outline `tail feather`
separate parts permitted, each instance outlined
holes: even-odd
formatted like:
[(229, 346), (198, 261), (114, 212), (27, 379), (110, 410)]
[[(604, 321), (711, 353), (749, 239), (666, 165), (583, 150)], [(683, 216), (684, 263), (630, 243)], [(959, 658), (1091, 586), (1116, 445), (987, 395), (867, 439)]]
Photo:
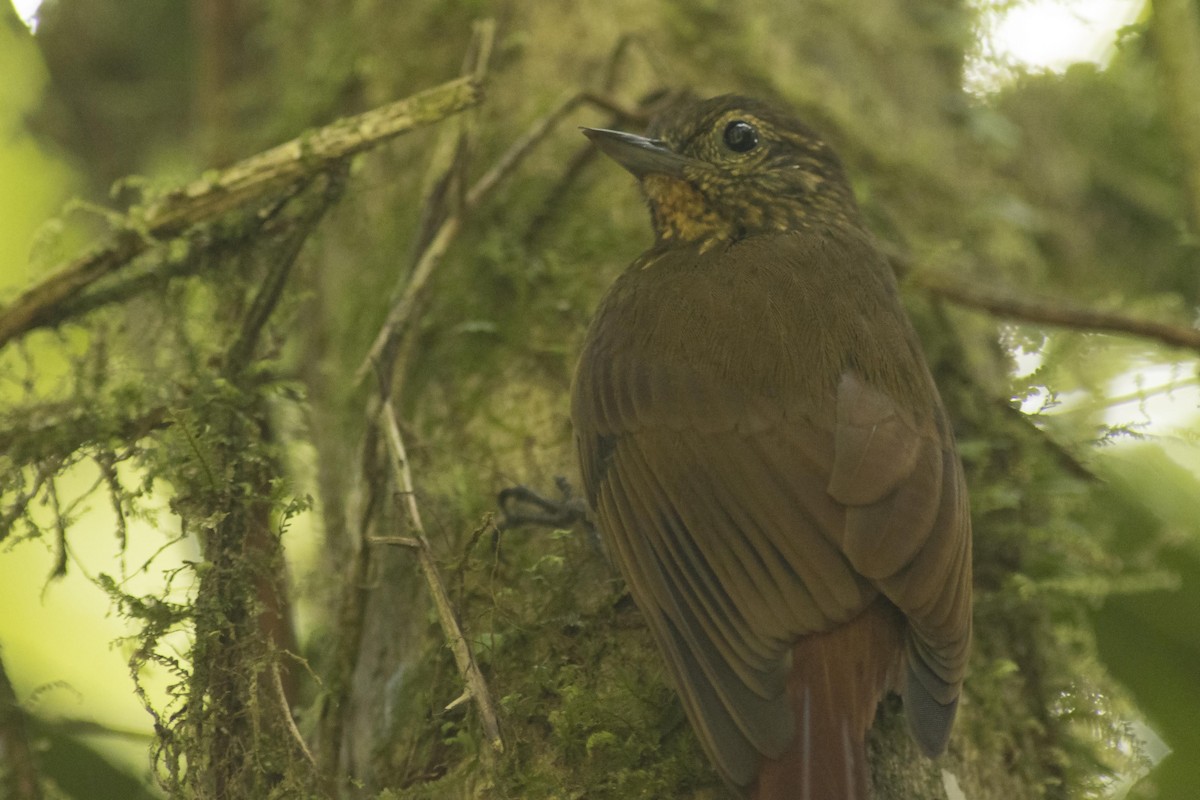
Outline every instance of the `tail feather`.
[(877, 704), (885, 692), (896, 683), (903, 654), (903, 617), (887, 600), (879, 599), (856, 618), (829, 631), (801, 638), (793, 648), (793, 661), (788, 684), (789, 695), (796, 717), (796, 735), (791, 747), (777, 759), (764, 759), (751, 795), (754, 800), (869, 800), (869, 770), (865, 746), (866, 734), (873, 721)]

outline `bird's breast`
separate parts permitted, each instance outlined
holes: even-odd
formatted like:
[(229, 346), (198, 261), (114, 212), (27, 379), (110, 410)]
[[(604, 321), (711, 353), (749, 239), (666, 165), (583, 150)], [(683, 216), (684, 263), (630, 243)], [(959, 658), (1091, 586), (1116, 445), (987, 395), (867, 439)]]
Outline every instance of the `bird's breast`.
[(732, 237), (733, 233), (731, 224), (716, 212), (697, 188), (685, 181), (663, 175), (651, 174), (642, 179), (642, 187), (650, 203), (655, 229), (662, 240), (684, 243), (697, 243), (702, 250), (707, 250)]

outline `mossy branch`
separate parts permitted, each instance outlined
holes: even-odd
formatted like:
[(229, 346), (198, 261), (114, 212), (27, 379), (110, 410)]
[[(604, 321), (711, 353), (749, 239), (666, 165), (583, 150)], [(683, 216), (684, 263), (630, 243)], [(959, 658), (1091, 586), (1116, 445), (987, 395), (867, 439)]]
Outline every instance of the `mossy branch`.
[(71, 317), (64, 309), (81, 291), (103, 277), (118, 271), (162, 240), (176, 236), (190, 228), (259, 201), (293, 183), (329, 170), (346, 159), (412, 130), (432, 124), (477, 104), (481, 98), (480, 83), (470, 74), (396, 102), (336, 122), (244, 160), (211, 176), (170, 192), (142, 211), (139, 219), (114, 232), (110, 241), (66, 264), (0, 310), (0, 347), (32, 330), (59, 325)]
[[(273, 437), (266, 403), (261, 392), (255, 392), (254, 370), (264, 330), (281, 303), (295, 260), (320, 219), (339, 197), (344, 177), (340, 168), (304, 183), (304, 190), (283, 203), (264, 224), (261, 245), (268, 262), (263, 279), (251, 288), (245, 312), (229, 328), (231, 343), (225, 350), (215, 382), (232, 388), (202, 398), (203, 428), (192, 442), (199, 481), (179, 481), (177, 509), (202, 532), (204, 567), (198, 571), (186, 706), (168, 764), (173, 792), (184, 788), (200, 797), (262, 796), (270, 781), (280, 781), (311, 796), (333, 795), (327, 776), (320, 772), (291, 715), (292, 702), (279, 669), (280, 653), (297, 647), (290, 626), (282, 547), (272, 529), (275, 487), (283, 468), (269, 444)], [(186, 761), (186, 770), (177, 769), (179, 760)]]

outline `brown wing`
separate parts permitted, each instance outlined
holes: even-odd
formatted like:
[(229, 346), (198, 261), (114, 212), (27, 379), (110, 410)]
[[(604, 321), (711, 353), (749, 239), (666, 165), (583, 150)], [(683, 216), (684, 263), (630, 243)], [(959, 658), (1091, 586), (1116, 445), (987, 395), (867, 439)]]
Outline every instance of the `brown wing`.
[(882, 592), (909, 616), (913, 728), (927, 750), (945, 739), (962, 675), (969, 632), (969, 535), (961, 473), (936, 395), (887, 276), (868, 240), (855, 238), (839, 243), (790, 235), (751, 239), (719, 252), (667, 251), (637, 264), (614, 285), (593, 323), (573, 388), (572, 405), (585, 488), (628, 584), (662, 649), (694, 726), (722, 773), (738, 786), (752, 782), (762, 756), (777, 757), (792, 740), (794, 721), (785, 697), (789, 650), (796, 638), (851, 619)]
[(843, 550), (859, 574), (869, 578), (908, 617), (905, 707), (913, 736), (929, 756), (943, 752), (949, 735), (968, 658), (971, 627), (971, 536), (969, 510), (962, 468), (953, 445), (953, 434), (936, 393), (930, 415), (920, 424), (882, 394), (847, 372), (838, 386), (837, 447), (829, 494), (846, 505)]

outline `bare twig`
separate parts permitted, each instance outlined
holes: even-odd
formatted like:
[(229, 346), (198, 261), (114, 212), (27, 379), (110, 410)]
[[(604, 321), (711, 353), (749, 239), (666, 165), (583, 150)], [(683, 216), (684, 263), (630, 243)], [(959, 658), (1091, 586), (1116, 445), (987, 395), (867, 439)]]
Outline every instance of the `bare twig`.
[(414, 550), (420, 550), (422, 545), (419, 540), (411, 537), (397, 536), (372, 536), (367, 539), (369, 544), (378, 544), (402, 547)]
[(389, 345), (405, 333), (413, 319), (420, 298), (430, 278), (441, 261), (461, 226), (461, 216), (455, 215), (445, 219), (420, 257), (400, 298), (390, 311), (366, 357), (356, 372), (355, 382), (359, 383), (380, 360)]
[(1197, 84), (1197, 78), (1200, 74), (1200, 15), (1193, 0), (1153, 0), (1152, 22), (1157, 53), (1161, 68), (1163, 90), (1166, 94), (1164, 105), (1170, 117), (1178, 146), (1183, 158), (1183, 170), (1189, 191), (1189, 202), (1193, 231), (1200, 234), (1200, 88)]
[[(325, 705), (318, 751), (323, 763), (333, 769), (339, 764), (347, 722), (347, 709), (352, 707), (353, 675), (358, 668), (369, 597), (369, 577), (377, 561), (375, 549), (360, 547), (348, 565), (346, 589), (341, 608), (339, 631), (329, 697)], [(461, 197), (461, 185), (451, 179), (456, 169), (461, 171), (466, 149), (458, 146), (450, 169), (440, 176), (441, 183), (426, 198), (426, 211), (421, 232), (417, 235), (413, 270), (406, 276), (407, 282), (397, 289), (395, 305), (405, 309), (389, 312), (389, 320), (396, 316), (402, 319), (415, 316), (422, 289), (457, 231), (458, 221), (451, 222), (439, 200)], [(370, 358), (380, 378), (380, 391), (371, 393), (367, 400), (367, 425), (361, 444), (362, 470), (348, 512), (358, 542), (369, 542), (375, 528), (388, 481), (380, 460), (386, 450), (378, 422), (382, 402), (392, 390), (395, 365), (392, 358)], [(464, 79), (475, 85), (483, 85), (495, 30), (494, 22), (484, 21), (476, 24), (464, 68)], [(393, 338), (378, 350), (381, 355), (399, 338)]]
[(429, 586), (441, 626), (467, 687), (467, 691), (478, 707), (484, 731), (492, 747), (498, 752), (503, 752), (504, 748), (494, 704), (484, 679), (462, 630), (427, 540), (416, 499), (411, 469), (394, 409), (390, 401), (386, 401), (381, 410), (381, 420), (386, 436), (395, 480), (400, 488), (415, 537), (372, 537), (369, 542), (398, 545), (416, 549), (421, 570)]
[[(580, 143), (562, 171), (559, 179), (547, 194), (539, 211), (535, 214), (526, 228), (525, 239), (527, 245), (531, 244), (548, 225), (554, 214), (566, 206), (564, 201), (582, 174), (585, 167), (599, 155), (597, 149), (580, 138)], [(605, 95), (586, 92), (579, 96), (580, 100), (610, 113), (610, 117), (604, 126), (646, 125), (664, 100), (673, 96), (669, 93), (656, 91), (651, 93), (642, 103), (635, 107), (625, 107)], [(611, 67), (610, 72), (615, 72), (615, 67)]]
[(495, 165), (476, 182), (467, 194), (465, 206), (467, 210), (472, 210), (505, 178), (552, 132), (565, 117), (581, 105), (586, 104), (608, 111), (617, 119), (645, 124), (650, 117), (644, 108), (627, 108), (606, 95), (586, 91), (569, 96), (550, 112), (534, 123), (498, 160)]
[[(538, 122), (507, 151), (467, 192), (461, 208), (447, 216), (421, 253), (398, 301), (394, 304), (355, 376), (356, 383), (361, 382), (375, 365), (379, 364), (388, 347), (405, 333), (413, 321), (418, 302), (434, 272), (462, 226), (463, 216), (476, 208), (500, 181), (504, 179), (553, 128), (568, 113), (582, 101), (583, 95), (575, 95), (565, 101), (550, 114)], [(455, 163), (450, 169), (458, 168), (463, 165)]]
[(1114, 313), (1071, 306), (1060, 301), (1022, 298), (990, 292), (982, 289), (913, 274), (909, 278), (909, 282), (932, 294), (962, 306), (979, 309), (995, 316), (1029, 322), (1093, 332), (1104, 332), (1129, 335), (1155, 340), (1167, 345), (1200, 351), (1200, 329), (1132, 317)]
[(60, 306), (90, 284), (120, 269), (162, 239), (176, 236), (191, 226), (217, 218), (230, 211), (259, 200), (296, 181), (328, 169), (336, 163), (408, 131), (441, 120), (478, 103), (482, 93), (474, 76), (466, 76), (397, 102), (337, 122), (245, 160), (218, 173), (214, 178), (197, 181), (173, 192), (146, 209), (137, 224), (114, 232), (112, 241), (67, 264), (40, 283), (27, 290), (6, 308), (0, 309), (0, 347), (31, 330), (61, 323)]
[(585, 94), (574, 94), (559, 104), (556, 108), (533, 124), (498, 160), (471, 188), (467, 194), (465, 204), (467, 210), (473, 210), (482, 200), (489, 193), (555, 128), (564, 117), (578, 107), (585, 98)]
[(390, 400), (385, 400), (381, 412), (381, 417), (389, 448), (394, 476), (403, 494), (407, 513), (418, 537), (424, 537), (425, 531), (416, 500), (414, 484), (410, 466), (393, 404)]
[(262, 332), (280, 300), (292, 270), (301, 250), (318, 222), (341, 193), (346, 165), (342, 162), (312, 183), (303, 184), (290, 203), (275, 222), (280, 234), (273, 244), (275, 251), (269, 271), (255, 293), (235, 340), (226, 353), (226, 372), (241, 373), (249, 363)]
[[(463, 188), (477, 132), (469, 119), (459, 130), (453, 132), (453, 157), (447, 166), (435, 165), (424, 204), (423, 229), (418, 237), (415, 263), (368, 352), (355, 374), (355, 383), (360, 383), (374, 368), (382, 373), (385, 392), (391, 385), (395, 366), (392, 362), (396, 344), (402, 340), (415, 316), (429, 281), (461, 227), (466, 210)], [(495, 36), (495, 24), (492, 19), (476, 23), (473, 39), (464, 63), (464, 74), (481, 83), (486, 75)]]
[(272, 683), (278, 700), (280, 704), (280, 711), (286, 727), (295, 744), (308, 763), (316, 768), (316, 762), (295, 722), (283, 680), (278, 659), (272, 659), (271, 665)]

